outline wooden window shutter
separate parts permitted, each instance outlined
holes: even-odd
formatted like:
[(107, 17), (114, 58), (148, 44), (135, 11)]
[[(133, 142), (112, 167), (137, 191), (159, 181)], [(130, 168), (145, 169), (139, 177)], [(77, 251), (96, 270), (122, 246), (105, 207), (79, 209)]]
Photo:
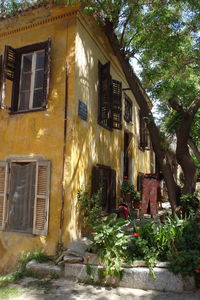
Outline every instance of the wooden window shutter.
[(96, 166), (93, 166), (92, 171), (92, 194), (97, 193), (101, 187), (100, 176), (101, 178), (101, 171), (100, 167)]
[(13, 48), (10, 46), (6, 45), (5, 48), (4, 53), (4, 57), (2, 70), (1, 83), (1, 108), (7, 108), (5, 107), (6, 89), (6, 81), (7, 79), (12, 81), (13, 83), (15, 76), (16, 65), (17, 59), (17, 50)]
[(116, 80), (112, 80), (112, 128), (117, 129), (122, 129), (122, 83)]
[(48, 224), (49, 206), (49, 202), (50, 170), (50, 161), (38, 161), (38, 163), (36, 175), (36, 189), (35, 196), (34, 213), (33, 230), (33, 234), (42, 235), (47, 235), (48, 233)]
[(3, 57), (4, 56), (0, 55), (0, 92), (2, 87), (2, 82), (3, 68)]
[(145, 138), (145, 134), (146, 128), (145, 130), (146, 125), (145, 127), (145, 122), (141, 114), (141, 112), (139, 112), (139, 132), (140, 130), (139, 135), (140, 133), (139, 140), (139, 147), (143, 150), (145, 150), (145, 142), (146, 144)]
[(5, 226), (6, 216), (6, 210), (7, 198), (6, 194), (7, 188), (7, 178), (8, 174), (7, 167), (7, 163), (5, 162), (0, 162), (0, 230), (4, 230)]
[(45, 64), (44, 73), (43, 90), (43, 100), (42, 107), (45, 108), (46, 108), (48, 100), (49, 88), (50, 77), (50, 73), (51, 55), (51, 41), (50, 37), (46, 43), (45, 41)]
[(111, 93), (112, 91), (111, 86), (112, 82), (110, 74), (110, 64), (109, 62), (103, 65), (99, 62), (99, 95), (98, 114), (98, 123), (102, 126), (111, 129), (111, 98), (112, 94)]
[(116, 171), (112, 169), (111, 168), (110, 177), (110, 185), (111, 187), (110, 192), (110, 196), (109, 211), (114, 211), (116, 208)]

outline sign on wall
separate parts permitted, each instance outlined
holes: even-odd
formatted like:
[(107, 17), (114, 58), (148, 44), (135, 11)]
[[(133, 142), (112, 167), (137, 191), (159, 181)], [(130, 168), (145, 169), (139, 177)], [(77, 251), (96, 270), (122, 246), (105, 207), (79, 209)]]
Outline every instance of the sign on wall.
[(79, 99), (78, 108), (78, 114), (79, 118), (85, 121), (87, 121), (88, 115), (87, 105), (83, 102), (80, 100)]

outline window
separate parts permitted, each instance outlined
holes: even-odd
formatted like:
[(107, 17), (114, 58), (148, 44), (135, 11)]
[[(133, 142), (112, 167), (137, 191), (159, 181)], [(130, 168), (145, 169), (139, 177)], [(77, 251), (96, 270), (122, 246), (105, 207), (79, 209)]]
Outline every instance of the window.
[(102, 190), (102, 195), (101, 202), (102, 210), (106, 212), (110, 212), (116, 209), (116, 172), (108, 166), (101, 165), (97, 164), (97, 165), (93, 167), (92, 174), (92, 193), (97, 193), (101, 188)]
[(11, 161), (9, 162), (1, 162), (0, 165), (0, 229), (3, 230), (37, 234), (47, 235), (48, 227), (49, 194), (50, 170), (50, 161)]
[(150, 150), (150, 141), (149, 134), (146, 122), (145, 121), (140, 112), (139, 113), (139, 147), (142, 151), (149, 150)]
[(2, 70), (2, 77), (1, 106), (5, 108), (5, 102), (6, 80), (9, 80), (13, 82), (12, 91), (12, 96), (10, 108), (11, 112), (22, 112), (29, 111), (40, 110), (45, 108), (47, 103), (49, 80), (50, 66), (50, 54), (51, 42), (49, 39), (48, 41), (15, 49), (10, 46), (5, 46), (4, 60)]
[(132, 102), (130, 98), (125, 94), (125, 107), (124, 118), (127, 123), (133, 122), (132, 121)]
[(122, 129), (122, 83), (116, 80), (113, 80), (110, 74), (110, 63), (107, 63), (103, 65), (99, 62), (99, 90), (98, 113), (98, 123), (102, 126), (110, 130), (114, 128), (115, 129)]

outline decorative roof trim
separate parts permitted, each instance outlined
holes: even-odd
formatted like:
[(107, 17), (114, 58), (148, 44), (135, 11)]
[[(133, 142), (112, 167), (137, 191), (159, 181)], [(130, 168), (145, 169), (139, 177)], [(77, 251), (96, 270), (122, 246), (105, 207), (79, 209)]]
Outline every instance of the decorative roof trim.
[(77, 15), (78, 10), (76, 8), (76, 10), (64, 13), (65, 14), (62, 14), (54, 16), (32, 23), (20, 26), (14, 29), (7, 31), (4, 32), (0, 34), (0, 38), (3, 38), (10, 35), (16, 34), (20, 32), (29, 30), (30, 29), (35, 28), (42, 25), (50, 23), (50, 24), (53, 23), (58, 22), (56, 21), (64, 19), (68, 17), (73, 17)]

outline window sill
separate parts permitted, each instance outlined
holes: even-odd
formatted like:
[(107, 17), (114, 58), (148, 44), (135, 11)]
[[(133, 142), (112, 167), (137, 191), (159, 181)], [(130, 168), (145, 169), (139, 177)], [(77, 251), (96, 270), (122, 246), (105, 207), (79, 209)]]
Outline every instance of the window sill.
[(40, 108), (36, 109), (27, 110), (19, 111), (10, 111), (9, 113), (10, 115), (21, 114), (31, 113), (35, 112), (44, 111), (48, 109), (46, 108)]

